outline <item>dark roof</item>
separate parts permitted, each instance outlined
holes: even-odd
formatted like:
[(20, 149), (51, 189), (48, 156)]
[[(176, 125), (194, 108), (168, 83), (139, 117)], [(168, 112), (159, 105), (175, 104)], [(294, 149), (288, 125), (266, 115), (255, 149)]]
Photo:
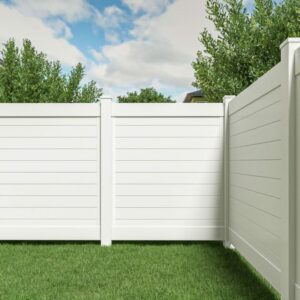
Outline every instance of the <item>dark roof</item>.
[(200, 98), (204, 97), (202, 90), (196, 90), (198, 91), (191, 92), (187, 94), (184, 100), (185, 103), (191, 102), (193, 98)]

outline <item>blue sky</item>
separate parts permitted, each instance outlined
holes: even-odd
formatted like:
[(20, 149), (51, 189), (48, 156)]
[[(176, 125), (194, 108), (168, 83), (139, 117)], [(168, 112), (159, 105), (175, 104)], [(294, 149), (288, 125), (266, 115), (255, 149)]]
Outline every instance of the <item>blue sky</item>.
[[(98, 85), (104, 89), (105, 94), (110, 94), (114, 97), (139, 88), (153, 86), (168, 95), (179, 101), (183, 100), (185, 93), (194, 90), (191, 84), (194, 78), (191, 63), (195, 58), (197, 50), (202, 49), (198, 39), (199, 32), (206, 28), (213, 33), (213, 27), (206, 17), (204, 0), (58, 0), (0, 0), (0, 43), (2, 44), (9, 38), (14, 37), (19, 45), (25, 37), (31, 39), (37, 49), (46, 53), (50, 59), (60, 60), (67, 71), (78, 62), (83, 62), (86, 67), (86, 80), (96, 80)], [(247, 5), (251, 5), (251, 1), (247, 1)]]

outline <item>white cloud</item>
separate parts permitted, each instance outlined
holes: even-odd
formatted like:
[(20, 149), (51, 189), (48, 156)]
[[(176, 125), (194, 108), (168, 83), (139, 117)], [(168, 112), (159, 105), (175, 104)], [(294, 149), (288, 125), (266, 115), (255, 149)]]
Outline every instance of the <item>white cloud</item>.
[(94, 49), (90, 49), (90, 51), (89, 51), (92, 56), (93, 56), (95, 60), (100, 62), (104, 60), (104, 57), (101, 51), (98, 51)]
[[(105, 34), (106, 40), (112, 43), (115, 43), (119, 41), (118, 34), (114, 31), (122, 23), (126, 20), (124, 12), (117, 6), (113, 5), (105, 7), (103, 11), (97, 9), (86, 0), (31, 0), (12, 0), (12, 6), (24, 15), (29, 16), (48, 21), (48, 24), (65, 37), (69, 39), (72, 35), (70, 28), (66, 24), (66, 22), (71, 23), (78, 22), (84, 20), (90, 20), (101, 28), (106, 30)], [(56, 21), (49, 22), (50, 17), (56, 17)]]
[(123, 0), (123, 3), (129, 7), (134, 14), (141, 13), (139, 12), (153, 15), (154, 14), (158, 14), (162, 12), (167, 6), (173, 2), (173, 0)]
[(105, 29), (110, 29), (119, 27), (120, 24), (125, 21), (125, 15), (123, 11), (119, 8), (116, 6), (110, 6), (105, 8), (103, 12), (98, 11), (94, 9), (95, 15), (95, 21), (97, 25)]
[(19, 10), (23, 14), (24, 14), (41, 18), (45, 18), (53, 16), (57, 16), (65, 18), (68, 22), (72, 22), (81, 20), (87, 18), (91, 15), (91, 7), (86, 0), (13, 0), (12, 2), (15, 8)]
[[(7, 6), (0, 3), (0, 46), (10, 38), (14, 37), (18, 45), (21, 45), (23, 39), (27, 38), (31, 40), (38, 50), (47, 54), (50, 59), (59, 60), (65, 65), (70, 66), (80, 62), (78, 61), (85, 62), (85, 58), (78, 48), (71, 44), (65, 37), (70, 37), (70, 33), (61, 23), (56, 30), (48, 24), (35, 17), (22, 14), (19, 10), (12, 6)], [(65, 32), (63, 37), (58, 36), (62, 30)]]
[(64, 22), (60, 20), (56, 20), (48, 23), (53, 28), (56, 33), (57, 36), (60, 36), (66, 39), (71, 39), (73, 36), (72, 32), (69, 26)]
[(103, 87), (109, 89), (131, 89), (157, 85), (169, 90), (174, 89), (189, 90), (194, 79), (191, 63), (196, 57), (196, 53), (201, 46), (198, 40), (199, 32), (206, 27), (212, 32), (214, 26), (207, 20), (205, 11), (204, 0), (176, 0), (174, 3), (168, 6), (165, 12), (158, 16), (144, 16), (136, 20), (134, 28), (132, 31), (133, 40), (116, 45), (112, 45), (104, 47), (102, 53), (107, 63), (93, 64), (90, 69), (89, 76), (94, 79)]

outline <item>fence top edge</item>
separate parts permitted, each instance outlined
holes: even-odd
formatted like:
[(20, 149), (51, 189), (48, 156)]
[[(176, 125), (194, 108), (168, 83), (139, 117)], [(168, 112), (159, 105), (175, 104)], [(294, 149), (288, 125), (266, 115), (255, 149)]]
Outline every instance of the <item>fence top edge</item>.
[(223, 103), (188, 103), (190, 104), (182, 103), (174, 103), (170, 104), (164, 103), (112, 103), (112, 116), (115, 117), (224, 117), (224, 112)]
[(96, 117), (100, 116), (100, 103), (0, 103), (0, 117)]

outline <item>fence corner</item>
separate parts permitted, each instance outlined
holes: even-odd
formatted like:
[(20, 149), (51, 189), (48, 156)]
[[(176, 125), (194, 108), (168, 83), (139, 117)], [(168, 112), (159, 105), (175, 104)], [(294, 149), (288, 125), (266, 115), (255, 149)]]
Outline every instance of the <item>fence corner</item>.
[(223, 97), (224, 109), (224, 123), (223, 127), (224, 133), (223, 139), (224, 138), (223, 142), (224, 146), (223, 159), (223, 187), (224, 207), (224, 233), (223, 246), (226, 248), (230, 248), (231, 244), (229, 238), (229, 125), (229, 104), (230, 102), (235, 96), (232, 95), (228, 96), (227, 95)]

